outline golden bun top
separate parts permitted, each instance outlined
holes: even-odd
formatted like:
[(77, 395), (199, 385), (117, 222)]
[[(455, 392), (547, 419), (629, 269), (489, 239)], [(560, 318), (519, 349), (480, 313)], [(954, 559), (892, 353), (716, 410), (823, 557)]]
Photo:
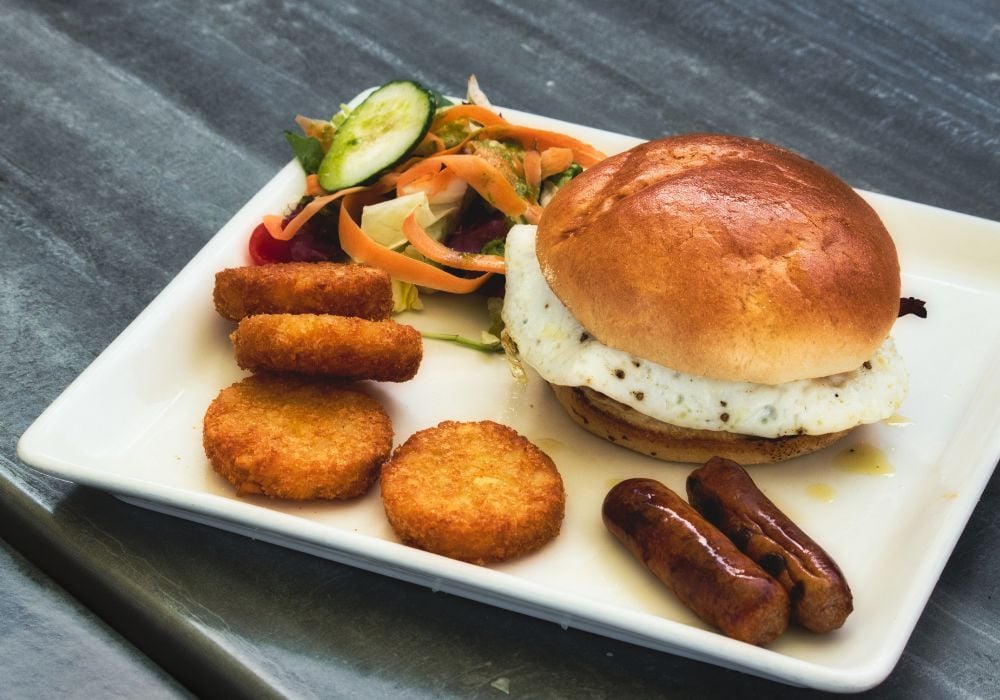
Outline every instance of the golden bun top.
[(771, 384), (856, 370), (887, 337), (899, 310), (900, 274), (895, 245), (876, 213), (855, 191), (827, 170), (785, 149), (753, 139), (713, 134), (692, 134), (648, 142), (593, 166), (561, 189), (545, 209), (538, 226), (537, 255), (547, 283), (589, 333), (602, 343), (679, 371), (720, 379)]

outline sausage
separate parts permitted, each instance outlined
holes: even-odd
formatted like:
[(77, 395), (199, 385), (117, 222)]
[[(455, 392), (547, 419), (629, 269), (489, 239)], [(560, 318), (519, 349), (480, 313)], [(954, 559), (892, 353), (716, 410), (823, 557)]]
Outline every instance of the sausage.
[(602, 513), (605, 525), (655, 576), (672, 589), (679, 599), (703, 620), (732, 638), (758, 645), (766, 645), (778, 637), (787, 627), (790, 615), (788, 597), (783, 588), (747, 556), (742, 553), (716, 528), (669, 488), (652, 479), (630, 479), (620, 483), (610, 490), (603, 503)]
[(815, 632), (828, 632), (840, 628), (853, 609), (852, 593), (840, 569), (830, 556), (772, 503), (756, 486), (745, 470), (737, 462), (715, 457), (689, 475), (687, 482), (688, 501), (703, 515), (720, 529), (744, 552), (781, 583), (790, 596), (793, 617), (805, 628)]

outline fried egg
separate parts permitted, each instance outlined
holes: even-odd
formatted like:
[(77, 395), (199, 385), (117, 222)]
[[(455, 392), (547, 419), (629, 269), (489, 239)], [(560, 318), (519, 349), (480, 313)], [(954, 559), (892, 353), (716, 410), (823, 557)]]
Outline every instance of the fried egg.
[(519, 357), (547, 382), (565, 386), (586, 386), (659, 421), (687, 428), (732, 432), (769, 438), (799, 434), (821, 435), (881, 420), (892, 415), (905, 398), (909, 376), (891, 338), (886, 340), (869, 361), (852, 372), (773, 385), (718, 380), (684, 373), (607, 346), (592, 338), (551, 290), (543, 276), (535, 252), (535, 226), (522, 225), (511, 228), (506, 243), (506, 292), (502, 314), (508, 335), (515, 342)]

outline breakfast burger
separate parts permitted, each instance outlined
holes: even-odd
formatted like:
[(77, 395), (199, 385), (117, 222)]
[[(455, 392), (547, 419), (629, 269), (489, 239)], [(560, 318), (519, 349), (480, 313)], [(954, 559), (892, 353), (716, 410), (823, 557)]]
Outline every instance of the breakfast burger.
[(548, 204), (537, 226), (515, 226), (508, 235), (506, 293), (502, 317), (520, 358), (548, 382), (572, 419), (597, 436), (662, 460), (700, 462), (719, 455), (746, 464), (778, 461), (822, 449), (859, 425), (889, 418), (905, 397), (908, 376), (888, 334), (900, 309), (900, 270), (894, 243), (876, 213), (855, 191), (825, 169), (787, 150), (754, 139), (697, 133), (649, 142), (596, 164), (562, 188)]

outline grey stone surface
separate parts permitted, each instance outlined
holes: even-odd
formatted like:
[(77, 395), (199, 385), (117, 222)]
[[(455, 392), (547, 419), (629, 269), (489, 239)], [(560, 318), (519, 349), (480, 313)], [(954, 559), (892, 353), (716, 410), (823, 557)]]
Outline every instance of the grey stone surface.
[[(513, 697), (802, 696), (810, 693), (552, 625), (132, 507), (108, 496), (36, 474), (15, 460), (14, 445), (22, 431), (162, 288), (210, 237), (290, 157), (281, 134), (296, 113), (324, 115), (362, 89), (396, 77), (414, 77), (445, 92), (460, 93), (470, 71), (497, 104), (645, 137), (698, 129), (750, 134), (793, 148), (863, 188), (1000, 220), (1000, 16), (995, 0), (850, 2), (452, 2), (39, 2), (0, 0), (0, 528), (1, 536), (184, 684), (202, 694), (283, 695), (305, 697), (503, 697), (501, 678)], [(895, 671), (872, 697), (999, 697), (1000, 615), (998, 611), (1000, 478), (993, 476)], [(95, 687), (128, 658), (145, 668), (124, 643), (102, 663), (63, 666), (35, 676), (37, 695)], [(87, 629), (83, 616), (7, 556), (0, 565), (18, 600), (37, 599), (59, 627)], [(18, 644), (17, 669), (65, 657), (74, 638), (52, 641), (27, 629)], [(169, 695), (177, 687), (150, 672), (149, 689)]]
[(0, 667), (3, 679), (0, 689), (0, 698), (38, 697), (42, 689), (49, 696), (119, 698), (180, 698), (191, 697), (187, 691), (146, 657), (136, 651), (115, 632), (19, 554), (0, 541), (0, 655)]

